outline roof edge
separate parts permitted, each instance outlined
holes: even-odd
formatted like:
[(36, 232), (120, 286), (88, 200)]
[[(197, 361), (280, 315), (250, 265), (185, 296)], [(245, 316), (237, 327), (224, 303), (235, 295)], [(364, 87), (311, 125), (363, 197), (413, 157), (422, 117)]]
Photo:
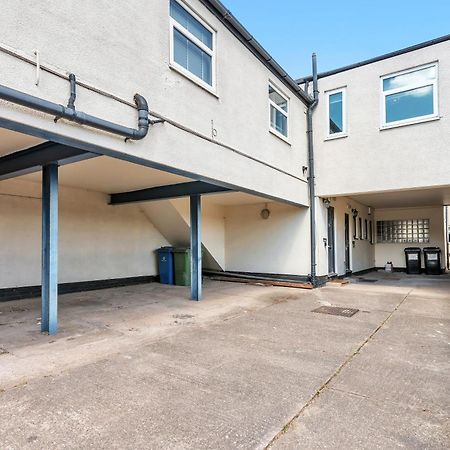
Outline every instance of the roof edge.
[[(318, 74), (318, 78), (323, 78), (370, 64), (394, 57), (424, 48), (450, 40), (450, 34), (448, 34), (443, 36), (407, 47), (372, 58), (355, 63), (339, 68), (324, 72)], [(297, 84), (302, 84), (308, 81), (312, 81), (312, 75), (295, 80)]]
[(275, 75), (307, 106), (311, 104), (313, 100), (298, 84), (272, 57), (252, 35), (247, 30), (225, 6), (218, 0), (200, 0), (201, 3), (214, 14), (237, 39), (242, 43)]

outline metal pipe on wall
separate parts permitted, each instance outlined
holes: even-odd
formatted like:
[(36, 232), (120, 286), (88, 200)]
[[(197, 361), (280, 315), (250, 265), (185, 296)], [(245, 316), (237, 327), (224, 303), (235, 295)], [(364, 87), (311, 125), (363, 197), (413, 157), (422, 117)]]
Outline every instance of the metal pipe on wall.
[(317, 61), (316, 54), (312, 53), (312, 60), (313, 84), (313, 102), (307, 107), (307, 130), (309, 174), (308, 178), (309, 190), (310, 214), (310, 235), (311, 243), (310, 248), (311, 268), (310, 279), (313, 286), (317, 286), (317, 261), (316, 250), (317, 246), (316, 231), (316, 211), (315, 178), (314, 155), (313, 126), (313, 113), (319, 101), (318, 81), (317, 72)]
[(73, 91), (71, 97), (71, 101), (67, 107), (2, 85), (0, 85), (0, 98), (7, 101), (55, 116), (56, 119), (62, 118), (83, 125), (125, 137), (126, 139), (137, 140), (143, 139), (147, 135), (149, 127), (149, 122), (148, 115), (149, 111), (147, 102), (143, 96), (135, 94), (134, 98), (138, 111), (138, 128), (134, 129), (117, 124), (76, 110), (72, 104), (75, 100)]

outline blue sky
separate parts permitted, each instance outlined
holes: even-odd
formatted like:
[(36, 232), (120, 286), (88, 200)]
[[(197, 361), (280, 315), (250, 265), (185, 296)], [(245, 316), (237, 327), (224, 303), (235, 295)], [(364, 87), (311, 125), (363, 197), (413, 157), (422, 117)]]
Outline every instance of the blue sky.
[[(450, 0), (345, 0), (339, 2), (335, 0), (221, 0), (224, 4), (243, 24), (249, 31), (293, 78), (310, 74), (310, 54), (315, 51), (318, 56), (318, 66), (320, 72), (356, 62), (450, 33)], [(315, 20), (312, 15), (318, 15)]]

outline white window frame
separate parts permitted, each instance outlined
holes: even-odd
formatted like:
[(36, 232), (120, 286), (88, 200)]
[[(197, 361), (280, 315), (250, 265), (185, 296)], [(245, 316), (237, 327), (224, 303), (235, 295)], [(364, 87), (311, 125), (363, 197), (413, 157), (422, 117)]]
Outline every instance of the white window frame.
[[(380, 129), (392, 128), (400, 126), (407, 125), (435, 120), (439, 118), (439, 105), (438, 98), (439, 94), (438, 89), (439, 85), (438, 80), (439, 67), (437, 61), (435, 62), (411, 68), (398, 72), (391, 73), (380, 77), (380, 110), (381, 114), (380, 121), (381, 124)], [(400, 120), (393, 122), (386, 122), (386, 97), (394, 94), (428, 86), (433, 85), (433, 113), (427, 115), (406, 119)], [(435, 79), (432, 81), (419, 82), (413, 83), (404, 87), (385, 91), (383, 89), (383, 83), (385, 79), (406, 74), (431, 67), (435, 67), (436, 75)]]
[[(269, 117), (269, 131), (276, 136), (284, 141), (289, 144), (290, 142), (289, 138), (290, 134), (290, 97), (281, 90), (269, 79), (268, 86), (269, 86), (282, 97), (286, 100), (287, 106), (287, 112), (281, 108), (274, 102), (270, 98), (268, 93)], [(287, 134), (286, 136), (278, 131), (275, 127), (272, 127), (271, 107), (272, 105), (276, 110), (280, 112), (286, 117), (287, 121)]]
[[(170, 62), (169, 67), (175, 70), (183, 75), (206, 90), (216, 95), (216, 37), (217, 31), (207, 23), (184, 2), (179, 0), (175, 0), (180, 6), (186, 10), (189, 14), (203, 25), (206, 29), (212, 33), (212, 50), (207, 46), (174, 19), (170, 14), (170, 0), (169, 3), (170, 44)], [(212, 85), (209, 84), (176, 62), (174, 56), (174, 28), (185, 37), (209, 55), (211, 56)]]
[[(347, 86), (342, 87), (331, 90), (325, 92), (326, 100), (326, 140), (336, 139), (348, 136), (347, 125)], [(342, 93), (342, 105), (343, 127), (343, 131), (338, 133), (330, 133), (330, 110), (329, 106), (330, 96), (338, 93)]]

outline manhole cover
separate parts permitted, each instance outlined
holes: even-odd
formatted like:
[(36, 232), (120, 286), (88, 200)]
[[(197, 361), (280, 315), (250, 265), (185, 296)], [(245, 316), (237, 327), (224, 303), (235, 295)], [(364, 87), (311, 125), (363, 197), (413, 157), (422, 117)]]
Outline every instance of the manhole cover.
[(351, 317), (356, 314), (359, 310), (360, 309), (348, 308), (337, 307), (329, 306), (322, 306), (318, 308), (313, 310), (312, 312), (320, 313), (325, 314), (341, 316), (347, 317)]
[(188, 314), (174, 314), (172, 317), (176, 319), (191, 319), (195, 317), (194, 315)]

